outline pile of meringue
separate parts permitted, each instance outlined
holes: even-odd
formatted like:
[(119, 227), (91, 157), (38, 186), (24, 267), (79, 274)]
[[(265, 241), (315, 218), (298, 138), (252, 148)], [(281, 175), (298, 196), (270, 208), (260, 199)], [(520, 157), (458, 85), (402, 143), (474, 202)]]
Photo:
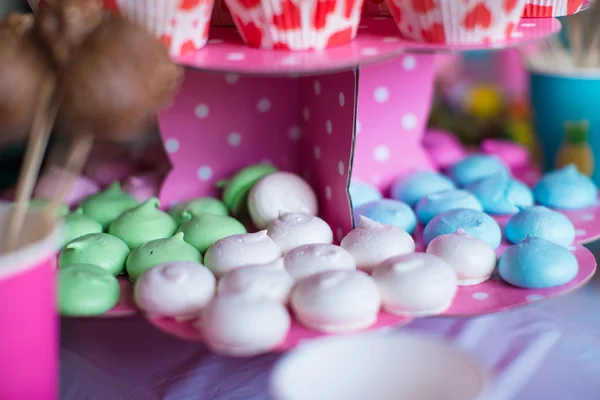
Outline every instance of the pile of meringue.
[(191, 262), (172, 262), (159, 265), (148, 270), (137, 280), (134, 291), (136, 304), (149, 316), (169, 318), (192, 323), (205, 343), (216, 352), (237, 356), (249, 356), (274, 350), (285, 341), (291, 326), (291, 312), (297, 322), (312, 330), (325, 333), (341, 333), (366, 329), (375, 323), (381, 310), (400, 316), (426, 316), (442, 313), (450, 307), (459, 285), (473, 285), (489, 279), (496, 265), (496, 253), (490, 245), (461, 231), (439, 236), (431, 241), (425, 253), (416, 253), (414, 239), (400, 227), (378, 223), (365, 217), (360, 217), (359, 226), (344, 237), (339, 246), (333, 244), (333, 234), (328, 224), (317, 216), (303, 213), (283, 213), (258, 232), (230, 236), (213, 244), (207, 251), (202, 264)]

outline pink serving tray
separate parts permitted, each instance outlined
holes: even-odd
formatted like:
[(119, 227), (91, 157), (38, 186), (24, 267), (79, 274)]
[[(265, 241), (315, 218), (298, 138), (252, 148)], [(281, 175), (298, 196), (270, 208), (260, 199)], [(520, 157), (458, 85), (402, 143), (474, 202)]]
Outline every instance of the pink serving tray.
[[(536, 290), (521, 289), (509, 285), (496, 277), (482, 284), (466, 287), (460, 287), (451, 307), (440, 316), (460, 316), (467, 317), (506, 311), (548, 298), (566, 294), (577, 289), (583, 285), (594, 275), (596, 268), (596, 261), (592, 253), (584, 247), (577, 246), (572, 249), (579, 263), (579, 272), (576, 278), (567, 284), (556, 288)], [(145, 315), (149, 322), (166, 333), (188, 341), (202, 341), (202, 337), (199, 331), (193, 326), (194, 321), (178, 322), (172, 319)], [(295, 320), (293, 320), (291, 329), (284, 343), (280, 346), (278, 350), (288, 350), (305, 341), (329, 335), (312, 331), (305, 328)], [(400, 326), (410, 323), (413, 318), (395, 316), (381, 311), (377, 323), (367, 330), (376, 330), (388, 327)], [(499, 254), (507, 248), (508, 244), (504, 244), (498, 249)]]
[(557, 33), (561, 25), (557, 19), (528, 19), (522, 21), (509, 40), (497, 43), (460, 46), (452, 46), (414, 42), (402, 38), (391, 17), (373, 17), (363, 16), (356, 39), (348, 44), (323, 51), (298, 52), (280, 51), (268, 51), (251, 48), (245, 45), (234, 27), (212, 27), (208, 44), (196, 53), (175, 58), (179, 64), (205, 71), (268, 75), (330, 73), (379, 62), (389, 59), (405, 51), (420, 52), (455, 51), (465, 51), (498, 49), (524, 45)]

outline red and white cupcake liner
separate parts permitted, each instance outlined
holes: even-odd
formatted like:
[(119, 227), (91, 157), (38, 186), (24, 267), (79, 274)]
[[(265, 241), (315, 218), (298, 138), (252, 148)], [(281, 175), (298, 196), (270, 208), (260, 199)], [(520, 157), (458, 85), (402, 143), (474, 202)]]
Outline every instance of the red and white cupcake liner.
[[(34, 12), (37, 12), (38, 8), (43, 7), (44, 4), (46, 0), (27, 0), (30, 6)], [(117, 8), (116, 3), (117, 0), (103, 0), (104, 4), (104, 9), (112, 11), (116, 11)]]
[(211, 16), (215, 0), (114, 0), (119, 13), (135, 21), (145, 27), (163, 42), (169, 50), (171, 56), (179, 56), (194, 53), (207, 43)]
[(350, 41), (356, 36), (364, 0), (225, 0), (237, 27), (247, 45), (252, 47), (270, 50), (289, 50), (294, 51), (317, 50), (344, 44)]
[(527, 0), (524, 12), (523, 13), (523, 17), (528, 18), (543, 18), (558, 17), (575, 14), (583, 7), (585, 0)]
[(388, 7), (401, 33), (405, 38), (416, 41), (452, 45), (490, 43), (506, 40), (511, 36), (521, 17), (527, 0), (387, 0)]
[(215, 3), (212, 15), (211, 26), (234, 26), (235, 24), (232, 17), (230, 12), (225, 3), (224, 0), (215, 0)]
[(385, 1), (386, 0), (365, 0), (364, 11), (364, 15), (375, 16), (391, 16), (390, 11)]

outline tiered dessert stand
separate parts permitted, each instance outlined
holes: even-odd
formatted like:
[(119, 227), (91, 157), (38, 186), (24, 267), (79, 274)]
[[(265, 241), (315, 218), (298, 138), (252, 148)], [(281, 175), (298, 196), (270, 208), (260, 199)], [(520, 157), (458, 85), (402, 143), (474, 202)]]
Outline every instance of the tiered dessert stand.
[[(309, 181), (319, 196), (321, 215), (331, 226), (338, 241), (353, 227), (352, 206), (347, 192), (351, 176), (370, 182), (386, 190), (394, 178), (410, 169), (432, 167), (421, 142), (428, 118), (433, 94), (435, 53), (447, 51), (492, 50), (527, 44), (560, 32), (560, 23), (554, 19), (523, 19), (509, 41), (500, 44), (469, 46), (447, 46), (417, 43), (401, 39), (392, 19), (384, 17), (363, 17), (357, 38), (349, 44), (317, 52), (262, 51), (245, 47), (234, 27), (213, 27), (208, 45), (193, 55), (180, 57), (176, 61), (186, 66), (184, 84), (172, 107), (159, 116), (161, 134), (173, 168), (163, 184), (160, 197), (164, 206), (199, 196), (216, 195), (215, 183), (248, 165), (269, 160), (281, 169), (298, 173)], [(444, 315), (472, 316), (509, 309), (573, 290), (584, 284), (595, 272), (596, 263), (592, 254), (584, 247), (573, 248), (580, 264), (580, 273), (574, 281), (562, 287), (545, 290), (527, 290), (514, 288), (495, 279), (481, 285), (461, 289), (452, 307)], [(187, 340), (202, 340), (192, 324), (148, 316), (149, 321), (160, 329)], [(591, 223), (598, 212), (595, 208), (570, 216), (577, 226), (586, 225), (583, 240), (600, 235), (600, 228)], [(294, 323), (288, 339), (281, 348), (287, 349), (306, 339), (321, 336)], [(374, 329), (408, 323), (412, 319), (382, 313)]]

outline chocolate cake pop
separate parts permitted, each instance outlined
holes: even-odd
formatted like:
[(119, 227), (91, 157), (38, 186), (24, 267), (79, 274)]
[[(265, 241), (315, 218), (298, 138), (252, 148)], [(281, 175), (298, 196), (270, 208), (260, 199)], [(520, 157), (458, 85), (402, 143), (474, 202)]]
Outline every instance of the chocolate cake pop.
[(12, 14), (0, 21), (0, 143), (19, 139), (25, 136), (31, 123), (37, 104), (42, 85), (53, 74), (49, 59), (33, 30), (33, 16), (28, 14)]
[[(181, 76), (181, 69), (170, 60), (167, 49), (148, 31), (123, 17), (114, 15), (106, 17), (99, 22), (88, 1), (78, 0), (56, 1), (56, 6), (46, 9), (45, 24), (42, 20), (39, 26), (42, 33), (49, 31), (54, 36), (50, 44), (57, 62), (64, 62), (59, 77), (61, 84), (61, 105), (58, 118), (59, 132), (71, 135), (92, 134), (101, 140), (126, 141), (139, 134), (146, 124), (152, 122), (156, 111), (168, 105), (178, 86)], [(80, 20), (85, 16), (89, 19), (89, 26)], [(66, 45), (70, 52), (63, 49)]]

